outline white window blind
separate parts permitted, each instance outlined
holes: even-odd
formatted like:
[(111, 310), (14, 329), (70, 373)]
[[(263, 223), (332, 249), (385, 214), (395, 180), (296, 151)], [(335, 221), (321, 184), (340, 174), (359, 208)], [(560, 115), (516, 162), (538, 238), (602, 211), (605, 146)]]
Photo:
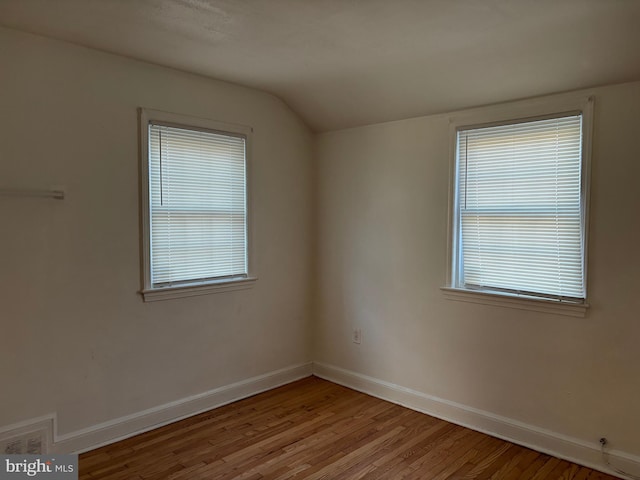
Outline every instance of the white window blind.
[(585, 299), (584, 258), (584, 234), (582, 208), (582, 116), (578, 114), (512, 124), (459, 130), (457, 138), (458, 184), (458, 287), (538, 296), (579, 302)]
[(246, 180), (245, 138), (239, 135), (153, 124), (149, 124), (149, 198), (151, 281), (153, 287), (199, 282), (229, 277), (243, 276), (247, 275)]

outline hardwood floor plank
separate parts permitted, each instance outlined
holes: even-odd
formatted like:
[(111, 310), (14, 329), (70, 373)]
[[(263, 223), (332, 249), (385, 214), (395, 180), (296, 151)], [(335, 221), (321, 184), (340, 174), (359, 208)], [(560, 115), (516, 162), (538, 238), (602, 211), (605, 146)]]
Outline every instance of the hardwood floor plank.
[(503, 478), (503, 480), (514, 480), (522, 478), (524, 471), (539, 458), (540, 454), (532, 450), (528, 450), (524, 456), (520, 457), (520, 461), (518, 462), (507, 472)]
[(613, 480), (613, 477), (431, 417), (314, 377), (310, 377), (81, 455), (79, 466), (81, 480), (341, 480), (382, 480), (391, 479), (420, 480)]
[[(429, 454), (410, 465), (410, 468), (414, 471), (410, 475), (406, 476), (407, 480), (417, 480), (423, 478), (432, 478), (435, 480), (441, 480), (441, 477), (449, 475), (476, 456), (477, 452), (473, 447), (483, 439), (483, 434), (460, 427), (461, 431), (461, 436), (454, 436), (447, 441), (430, 450)], [(450, 471), (450, 467), (455, 467)]]

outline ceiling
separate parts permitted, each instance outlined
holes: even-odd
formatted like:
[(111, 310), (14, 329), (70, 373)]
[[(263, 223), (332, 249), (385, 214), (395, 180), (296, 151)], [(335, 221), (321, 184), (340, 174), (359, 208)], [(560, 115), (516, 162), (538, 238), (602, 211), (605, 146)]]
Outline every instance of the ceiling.
[(423, 115), (598, 85), (640, 80), (640, 0), (0, 0), (0, 25), (55, 38), (268, 91), (282, 99), (317, 132)]

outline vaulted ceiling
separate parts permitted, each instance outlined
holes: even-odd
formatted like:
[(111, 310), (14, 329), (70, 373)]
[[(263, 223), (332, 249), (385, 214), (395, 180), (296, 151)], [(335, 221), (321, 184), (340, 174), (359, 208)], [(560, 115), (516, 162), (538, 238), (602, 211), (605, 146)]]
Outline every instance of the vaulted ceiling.
[(640, 0), (0, 0), (0, 25), (39, 34), (268, 91), (280, 97), (317, 132), (446, 111), (567, 90), (640, 79)]

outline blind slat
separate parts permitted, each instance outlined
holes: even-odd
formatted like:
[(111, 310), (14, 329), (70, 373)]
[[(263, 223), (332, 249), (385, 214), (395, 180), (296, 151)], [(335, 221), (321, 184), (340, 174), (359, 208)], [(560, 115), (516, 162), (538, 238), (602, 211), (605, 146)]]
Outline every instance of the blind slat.
[(247, 274), (246, 241), (246, 174), (245, 139), (239, 136), (151, 124), (149, 128), (149, 173), (151, 244), (151, 284), (155, 286), (243, 275)]
[(582, 115), (570, 115), (563, 117), (487, 127), (465, 129), (458, 132), (457, 152), (458, 172), (459, 234), (458, 245), (460, 261), (457, 286), (513, 291), (565, 298), (585, 298), (585, 283), (584, 279), (581, 169), (582, 161)]

